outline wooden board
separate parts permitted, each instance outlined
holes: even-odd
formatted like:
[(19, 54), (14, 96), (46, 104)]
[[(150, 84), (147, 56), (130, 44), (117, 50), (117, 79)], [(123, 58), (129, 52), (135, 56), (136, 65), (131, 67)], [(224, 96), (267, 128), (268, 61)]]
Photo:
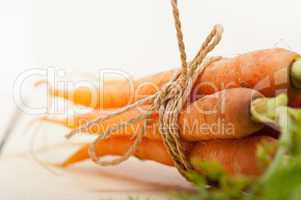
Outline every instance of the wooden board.
[[(171, 197), (170, 192), (175, 191), (192, 191), (191, 185), (185, 180), (179, 174), (174, 168), (169, 167), (150, 161), (142, 161), (132, 158), (118, 166), (104, 168), (97, 166), (89, 160), (78, 164), (68, 169), (62, 169), (54, 167), (45, 162), (59, 162), (63, 160), (75, 150), (74, 145), (68, 144), (63, 136), (66, 130), (54, 126), (46, 125), (38, 131), (33, 132), (23, 128), (27, 122), (23, 122), (19, 127), (9, 143), (4, 154), (0, 160), (0, 176), (1, 186), (0, 199), (21, 200), (72, 200), (96, 200), (127, 199), (130, 197), (139, 197), (139, 199), (167, 199)], [(64, 140), (64, 145), (56, 145)]]
[(190, 185), (183, 180), (174, 169), (156, 164), (152, 162), (142, 163), (138, 160), (132, 159), (120, 166), (115, 167), (103, 168), (96, 167), (89, 161), (68, 169), (60, 169), (44, 165), (38, 162), (28, 155), (2, 158), (0, 164), (1, 190), (0, 199), (19, 199), (34, 200), (47, 199), (51, 200), (56, 199), (69, 200), (86, 199), (96, 200), (103, 199), (127, 199), (131, 196), (143, 199), (147, 197), (152, 197), (152, 199), (165, 199), (171, 196), (168, 192), (177, 191), (191, 191)]

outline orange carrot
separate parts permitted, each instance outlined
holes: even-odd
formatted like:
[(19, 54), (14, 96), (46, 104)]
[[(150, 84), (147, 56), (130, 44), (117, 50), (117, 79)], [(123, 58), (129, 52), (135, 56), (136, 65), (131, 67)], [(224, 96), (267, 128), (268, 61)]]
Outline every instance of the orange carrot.
[[(210, 95), (205, 96), (184, 108), (179, 117), (179, 124), (181, 137), (186, 141), (194, 141), (214, 139), (237, 138), (241, 138), (251, 134), (257, 131), (263, 127), (263, 125), (252, 121), (249, 110), (252, 99), (261, 95), (255, 90), (244, 88), (232, 88)], [(120, 123), (139, 116), (143, 113), (141, 111), (149, 109), (149, 105), (145, 105), (136, 109), (125, 112), (103, 122), (95, 124), (88, 129), (87, 132), (92, 133), (101, 133), (106, 131), (111, 127)], [(88, 121), (90, 121), (101, 115), (100, 111), (94, 111), (94, 112), (62, 120), (43, 119), (46, 121), (62, 124), (70, 128), (77, 128)], [(133, 135), (142, 128), (144, 122), (140, 121), (114, 132), (113, 135), (125, 136), (131, 136)], [(154, 117), (151, 124), (146, 130), (146, 137), (150, 139), (161, 139), (159, 134), (157, 121)]]
[[(228, 88), (246, 87), (255, 89), (261, 92), (264, 96), (271, 97), (275, 95), (279, 91), (287, 89), (292, 100), (296, 95), (296, 91), (291, 86), (290, 81), (291, 63), (300, 55), (285, 49), (276, 48), (274, 49), (260, 50), (236, 56), (232, 58), (224, 58), (209, 65), (199, 77), (193, 89), (191, 97), (193, 101), (204, 95), (210, 94)], [(160, 88), (170, 80), (177, 70), (173, 70), (163, 72), (130, 82), (125, 80), (110, 82), (105, 82), (101, 90), (96, 88), (92, 90), (88, 88), (83, 87), (72, 90), (61, 90), (53, 88), (50, 92), (53, 96), (62, 97), (75, 103), (95, 108), (118, 108), (133, 102), (145, 96), (153, 94)], [(130, 89), (133, 85), (133, 90)]]
[(198, 164), (201, 161), (216, 161), (222, 164), (226, 172), (234, 175), (235, 174), (254, 176), (262, 175), (263, 169), (258, 163), (256, 154), (257, 152), (257, 145), (262, 144), (270, 143), (274, 143), (277, 141), (271, 137), (265, 136), (252, 136), (245, 138), (241, 139), (225, 140), (214, 140), (203, 142), (198, 142), (193, 149), (190, 154), (190, 160), (193, 166), (198, 170), (202, 172)]
[[(202, 172), (197, 163), (200, 161), (217, 161), (224, 167), (225, 171), (233, 175), (243, 175), (256, 176), (261, 174), (262, 172), (261, 168), (257, 165), (256, 156), (256, 146), (263, 142), (268, 142), (273, 143), (276, 141), (272, 138), (267, 136), (257, 136), (236, 140), (238, 139), (230, 140), (215, 140), (200, 142), (193, 144), (184, 144), (186, 153), (195, 169)], [(150, 160), (158, 162), (165, 165), (173, 166), (173, 162), (162, 141), (155, 141), (144, 138), (134, 155), (136, 157), (142, 160)], [(100, 157), (113, 155), (120, 156), (124, 154), (133, 143), (129, 137), (119, 137), (112, 137), (99, 142), (96, 147), (96, 155)], [(87, 159), (89, 158), (88, 151), (88, 145), (85, 145), (65, 161), (63, 162), (62, 166), (67, 167), (71, 165)]]
[[(151, 160), (167, 165), (174, 165), (169, 155), (164, 146), (162, 141), (156, 141), (144, 138), (136, 151), (134, 155), (138, 158), (145, 160)], [(96, 155), (99, 157), (111, 155), (112, 156), (120, 156), (124, 154), (131, 146), (134, 142), (128, 137), (115, 136), (117, 137), (111, 137), (107, 139), (100, 141), (96, 146)], [(84, 145), (75, 153), (65, 161), (63, 162), (62, 167), (66, 167), (78, 162), (85, 160), (89, 158), (88, 149), (89, 145)]]

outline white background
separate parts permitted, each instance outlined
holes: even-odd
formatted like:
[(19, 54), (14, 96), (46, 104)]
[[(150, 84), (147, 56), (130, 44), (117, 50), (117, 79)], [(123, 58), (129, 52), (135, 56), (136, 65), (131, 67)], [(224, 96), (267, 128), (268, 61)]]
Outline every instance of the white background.
[[(163, 70), (179, 65), (179, 58), (169, 0), (71, 0), (0, 0), (0, 68), (1, 80), (0, 89), (3, 101), (11, 102), (13, 81), (23, 70), (35, 67), (44, 67), (53, 66), (72, 69), (76, 71), (93, 72), (101, 68), (112, 68), (121, 69), (133, 75), (138, 76)], [(298, 52), (301, 46), (301, 28), (300, 24), (301, 14), (300, 10), (301, 4), (299, 0), (256, 0), (248, 1), (230, 0), (226, 1), (208, 0), (193, 0), (189, 1), (180, 1), (179, 5), (182, 17), (184, 34), (188, 54), (191, 58), (199, 47), (202, 40), (214, 24), (219, 23), (223, 25), (225, 29), (224, 37), (221, 43), (213, 53), (217, 55), (232, 55), (256, 49), (278, 46), (292, 49)], [(1, 120), (5, 120), (5, 115)]]
[[(0, 127), (4, 127), (9, 119), (14, 104), (12, 94), (13, 83), (17, 76), (25, 70), (35, 67), (44, 67), (53, 66), (70, 69), (75, 71), (96, 73), (98, 69), (107, 68), (121, 69), (135, 76), (139, 76), (164, 70), (179, 65), (179, 58), (169, 0), (0, 0), (0, 108), (1, 112)], [(187, 51), (190, 58), (194, 56), (202, 41), (214, 24), (219, 23), (224, 26), (225, 32), (222, 41), (213, 54), (227, 56), (262, 48), (283, 47), (300, 52), (301, 44), (301, 2), (297, 0), (229, 0), (225, 1), (211, 0), (191, 0), (179, 2)]]

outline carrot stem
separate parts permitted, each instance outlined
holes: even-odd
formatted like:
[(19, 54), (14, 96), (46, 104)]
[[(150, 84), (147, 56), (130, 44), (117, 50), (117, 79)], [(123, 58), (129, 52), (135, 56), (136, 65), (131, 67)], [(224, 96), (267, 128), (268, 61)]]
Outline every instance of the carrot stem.
[(297, 58), (293, 63), (291, 69), (291, 77), (292, 83), (295, 88), (301, 88), (301, 58)]
[(277, 123), (278, 123), (281, 129), (281, 135), (279, 141), (279, 146), (277, 152), (273, 161), (263, 176), (262, 175), (261, 181), (264, 182), (270, 178), (277, 170), (278, 168), (282, 166), (282, 162), (285, 160), (284, 158), (289, 151), (290, 148), (292, 144), (292, 137), (293, 139), (292, 133), (293, 121), (290, 115), (289, 116), (288, 108), (286, 107), (280, 107), (276, 110), (278, 117)]
[(274, 98), (260, 98), (255, 100), (251, 105), (251, 111), (252, 119), (258, 122), (271, 124), (278, 127), (280, 129), (281, 135), (279, 141), (279, 146), (273, 161), (261, 179), (259, 183), (263, 183), (270, 179), (277, 171), (279, 167), (283, 166), (286, 156), (290, 156), (293, 144), (293, 140), (296, 130), (300, 130), (301, 113), (301, 109), (290, 108), (286, 106), (288, 99), (286, 95), (282, 94)]
[(275, 112), (278, 107), (282, 106), (286, 106), (288, 103), (288, 99), (287, 95), (283, 94), (281, 94), (277, 96), (272, 98), (266, 98), (264, 97), (255, 99), (251, 104), (250, 110), (251, 114), (251, 118), (256, 122), (263, 123), (271, 125), (275, 125), (276, 121), (277, 113)]

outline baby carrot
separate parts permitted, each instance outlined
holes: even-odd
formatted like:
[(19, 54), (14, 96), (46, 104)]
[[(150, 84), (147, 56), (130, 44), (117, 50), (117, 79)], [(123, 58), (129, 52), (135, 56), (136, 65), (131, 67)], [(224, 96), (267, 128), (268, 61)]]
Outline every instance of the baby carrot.
[[(285, 49), (277, 48), (255, 51), (239, 55), (232, 58), (223, 58), (209, 65), (199, 77), (192, 91), (191, 96), (193, 102), (201, 96), (209, 94), (228, 88), (246, 87), (255, 89), (261, 92), (264, 96), (269, 97), (275, 96), (276, 93), (282, 90), (288, 90), (290, 96), (293, 101), (297, 93), (290, 82), (291, 78), (293, 81), (293, 85), (300, 87), (300, 70), (290, 70), (294, 60), (300, 57), (298, 54)], [(104, 82), (102, 89), (93, 89), (82, 87), (72, 90), (62, 90), (55, 88), (50, 89), (50, 95), (64, 98), (78, 104), (95, 108), (117, 108), (131, 103), (145, 96), (153, 94), (160, 88), (170, 80), (177, 70), (172, 70), (163, 72), (130, 82), (126, 80), (122, 80), (111, 82)], [(301, 67), (299, 65), (297, 69)]]
[[(194, 168), (200, 172), (202, 172), (198, 164), (201, 161), (215, 161), (220, 163), (224, 168), (226, 172), (235, 175), (242, 175), (257, 176), (261, 174), (263, 170), (257, 165), (256, 150), (256, 146), (264, 142), (275, 143), (275, 139), (267, 136), (252, 136), (242, 139), (216, 140), (204, 141), (193, 144), (184, 143), (185, 150)], [(173, 166), (173, 162), (162, 141), (156, 141), (143, 138), (142, 142), (134, 154), (134, 156), (142, 160), (150, 160), (158, 162), (165, 165)], [(116, 155), (114, 156), (120, 156), (124, 154), (133, 143), (129, 137), (124, 137), (116, 136), (118, 137), (113, 137), (100, 141), (96, 146), (96, 155), (99, 157)], [(67, 167), (74, 164), (89, 158), (88, 151), (88, 145), (84, 145), (75, 153), (63, 162), (62, 166)]]
[[(136, 157), (145, 160), (151, 160), (167, 165), (173, 165), (173, 162), (170, 157), (164, 146), (162, 141), (156, 141), (144, 138), (138, 148), (134, 154)], [(96, 155), (99, 157), (111, 155), (112, 156), (120, 156), (124, 154), (130, 147), (134, 142), (128, 137), (114, 136), (116, 137), (111, 137), (105, 140), (103, 140), (96, 144)], [(89, 157), (88, 150), (89, 146), (88, 144), (83, 146), (66, 160), (62, 164), (63, 167), (67, 167), (75, 163), (88, 159)]]
[[(186, 141), (194, 141), (214, 139), (237, 138), (241, 138), (251, 134), (257, 131), (263, 127), (263, 124), (257, 123), (252, 120), (250, 116), (250, 106), (251, 102), (254, 97), (259, 97), (260, 95), (257, 91), (246, 88), (232, 88), (209, 95), (203, 97), (191, 104), (187, 105), (179, 115), (179, 126), (182, 139)], [(113, 117), (100, 123), (97, 123), (87, 129), (87, 132), (94, 134), (97, 133), (99, 134), (107, 131), (111, 127), (129, 120), (140, 116), (144, 112), (149, 109), (149, 105), (145, 105), (132, 110), (131, 110)], [(42, 119), (46, 121), (62, 124), (67, 127), (74, 129), (102, 115), (101, 111), (95, 111), (90, 113), (61, 120)], [(132, 124), (112, 133), (112, 135), (127, 136), (132, 136), (138, 132), (142, 127), (144, 123), (143, 120)], [(156, 118), (154, 118), (146, 130), (146, 138), (160, 140), (161, 138), (158, 129), (158, 124)]]

